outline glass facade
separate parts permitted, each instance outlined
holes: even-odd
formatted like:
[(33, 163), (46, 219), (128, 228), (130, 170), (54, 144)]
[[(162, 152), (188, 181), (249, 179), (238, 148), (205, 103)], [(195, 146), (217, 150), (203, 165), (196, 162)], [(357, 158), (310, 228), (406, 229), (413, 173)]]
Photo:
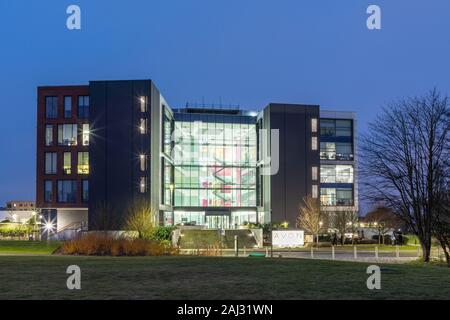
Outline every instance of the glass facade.
[[(257, 191), (256, 185), (257, 159), (256, 124), (237, 122), (239, 117), (230, 117), (219, 115), (209, 115), (197, 121), (189, 118), (176, 122), (174, 138), (175, 144), (173, 155), (174, 162), (175, 206), (194, 207), (256, 207)], [(192, 115), (183, 115), (187, 117)]]
[(320, 183), (347, 183), (351, 184), (354, 180), (354, 174), (352, 165), (321, 165), (320, 176)]
[(327, 188), (321, 187), (321, 206), (351, 206), (354, 204), (353, 197), (353, 187), (343, 188)]

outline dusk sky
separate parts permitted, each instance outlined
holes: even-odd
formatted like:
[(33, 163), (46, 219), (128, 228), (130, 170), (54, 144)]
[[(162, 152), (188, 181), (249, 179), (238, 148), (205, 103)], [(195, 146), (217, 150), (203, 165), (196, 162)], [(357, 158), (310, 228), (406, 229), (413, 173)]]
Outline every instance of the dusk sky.
[[(127, 1), (87, 0), (0, 0), (0, 129), (0, 207), (8, 200), (35, 200), (36, 143), (36, 92), (38, 86), (51, 85), (88, 84), (88, 80), (131, 79), (153, 79), (171, 107), (183, 107), (187, 101), (196, 102), (239, 104), (242, 108), (259, 110), (271, 102), (307, 103), (320, 104), (323, 109), (357, 111), (359, 133), (364, 132), (366, 126), (386, 103), (402, 97), (423, 94), (435, 86), (445, 94), (450, 94), (450, 0), (421, 1), (405, 0), (388, 1), (284, 0), (131, 0)], [(82, 13), (82, 29), (69, 31), (66, 27), (66, 8), (72, 4), (80, 5)], [(368, 30), (366, 26), (367, 8), (371, 4), (380, 5), (382, 12), (382, 30)]]

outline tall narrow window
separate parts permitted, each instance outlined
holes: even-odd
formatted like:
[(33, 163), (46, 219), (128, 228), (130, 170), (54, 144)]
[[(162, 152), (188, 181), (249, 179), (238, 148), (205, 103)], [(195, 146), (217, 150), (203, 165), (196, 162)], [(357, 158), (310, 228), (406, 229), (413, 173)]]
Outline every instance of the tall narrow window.
[(317, 185), (313, 185), (312, 188), (312, 198), (318, 198), (318, 187)]
[(78, 99), (78, 117), (81, 118), (85, 118), (83, 119), (89, 118), (89, 107), (90, 103), (89, 96), (79, 96)]
[(318, 129), (318, 127), (317, 118), (312, 118), (311, 121), (311, 131), (314, 133), (316, 133)]
[(318, 148), (318, 142), (317, 137), (312, 137), (312, 142), (311, 146), (313, 151), (316, 151)]
[(88, 202), (89, 198), (89, 181), (87, 180), (82, 180), (82, 202)]
[(44, 181), (44, 202), (49, 203), (53, 201), (53, 191), (52, 182), (51, 180), (48, 180)]
[(141, 120), (140, 118), (140, 123), (139, 130), (141, 134), (146, 134), (147, 132), (147, 120), (143, 118)]
[(48, 146), (52, 146), (54, 144), (53, 131), (53, 125), (46, 125), (45, 134), (45, 145)]
[(64, 117), (67, 118), (71, 118), (72, 116), (72, 97), (70, 96), (65, 96), (64, 99)]
[(312, 179), (313, 181), (317, 181), (318, 179), (318, 167), (312, 167)]
[(147, 190), (147, 181), (146, 177), (141, 177), (140, 179), (140, 183), (139, 187), (140, 193), (145, 193)]
[(63, 166), (63, 170), (64, 174), (71, 174), (72, 163), (71, 158), (71, 153), (69, 152), (64, 152)]
[(82, 124), (82, 145), (84, 146), (88, 146), (89, 144), (89, 139), (90, 133), (89, 124)]
[(45, 174), (56, 174), (57, 172), (57, 153), (45, 153)]
[(78, 152), (78, 171), (77, 169), (78, 174), (89, 174), (89, 153), (87, 152)]
[(140, 157), (140, 170), (142, 171), (146, 171), (147, 169), (147, 156), (143, 154), (141, 154)]
[(141, 96), (140, 99), (140, 108), (141, 112), (146, 112), (147, 110), (147, 97), (143, 96)]
[(49, 96), (45, 98), (46, 118), (49, 119), (53, 119), (57, 118), (57, 97), (53, 96)]

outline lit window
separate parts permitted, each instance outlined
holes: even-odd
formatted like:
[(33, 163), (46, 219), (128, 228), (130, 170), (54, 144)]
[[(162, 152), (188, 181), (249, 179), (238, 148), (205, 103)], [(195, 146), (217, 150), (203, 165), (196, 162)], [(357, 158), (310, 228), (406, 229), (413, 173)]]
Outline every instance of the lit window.
[(140, 121), (140, 123), (139, 130), (141, 134), (146, 134), (147, 132), (147, 120), (142, 118)]
[(312, 179), (313, 181), (317, 181), (318, 179), (318, 167), (312, 167)]
[(146, 171), (147, 169), (147, 156), (143, 154), (141, 154), (140, 157), (140, 170), (142, 171)]
[(64, 174), (71, 174), (71, 166), (72, 168), (71, 161), (71, 154), (70, 152), (66, 152), (64, 153), (63, 166), (63, 170)]
[(46, 125), (45, 134), (45, 145), (48, 146), (52, 146), (54, 142), (53, 137), (53, 125)]
[(56, 174), (57, 172), (57, 153), (45, 153), (45, 174)]
[(65, 96), (64, 99), (64, 117), (67, 118), (71, 118), (72, 116), (72, 97), (70, 96)]
[(312, 118), (311, 121), (311, 131), (314, 133), (316, 133), (318, 128), (317, 118)]
[(78, 152), (78, 174), (89, 174), (89, 153), (87, 152)]
[(317, 137), (312, 137), (312, 150), (315, 151), (318, 149), (318, 142)]
[(140, 99), (140, 108), (141, 112), (146, 112), (147, 110), (147, 97), (143, 96), (141, 96)]
[(318, 198), (318, 187), (317, 185), (313, 185), (312, 188), (312, 198)]
[(89, 144), (89, 137), (90, 133), (89, 124), (82, 124), (82, 145), (84, 146), (88, 146)]
[(77, 125), (75, 124), (66, 124), (62, 125), (58, 125), (58, 144), (64, 146), (76, 146), (77, 144)]
[(147, 189), (147, 181), (146, 177), (141, 177), (140, 179), (140, 183), (139, 187), (140, 193), (145, 193)]

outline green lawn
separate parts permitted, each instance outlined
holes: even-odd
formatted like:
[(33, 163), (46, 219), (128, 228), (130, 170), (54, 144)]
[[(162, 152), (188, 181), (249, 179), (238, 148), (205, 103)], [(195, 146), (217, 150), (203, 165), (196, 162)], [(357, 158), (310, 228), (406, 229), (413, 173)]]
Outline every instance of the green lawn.
[[(406, 265), (382, 265), (381, 291), (369, 291), (366, 286), (368, 264), (360, 263), (295, 259), (241, 258), (175, 257), (143, 257), (129, 258), (50, 256), (7, 257), (3, 256), (0, 260), (0, 299), (192, 299), (435, 299), (450, 299), (450, 269), (436, 266)], [(66, 267), (74, 264), (80, 266), (82, 273), (82, 291), (69, 291), (66, 287)]]
[(2, 240), (0, 243), (0, 255), (3, 254), (50, 254), (54, 251), (60, 246), (61, 242), (53, 241), (49, 242), (29, 241), (6, 241)]

